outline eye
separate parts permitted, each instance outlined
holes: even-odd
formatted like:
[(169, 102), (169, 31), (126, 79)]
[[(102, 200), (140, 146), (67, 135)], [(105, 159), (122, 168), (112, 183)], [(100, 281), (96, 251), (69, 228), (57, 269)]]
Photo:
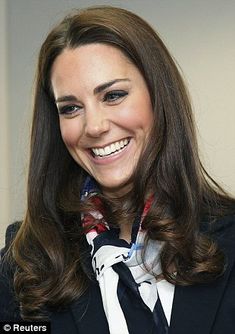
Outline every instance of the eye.
[(123, 98), (127, 95), (128, 95), (128, 92), (123, 90), (114, 90), (116, 91), (111, 91), (106, 93), (104, 96), (103, 101), (105, 102), (112, 103), (110, 104), (117, 102), (117, 103)]
[(77, 105), (64, 105), (66, 106), (58, 107), (58, 113), (61, 115), (68, 116), (72, 116), (82, 109), (83, 108)]

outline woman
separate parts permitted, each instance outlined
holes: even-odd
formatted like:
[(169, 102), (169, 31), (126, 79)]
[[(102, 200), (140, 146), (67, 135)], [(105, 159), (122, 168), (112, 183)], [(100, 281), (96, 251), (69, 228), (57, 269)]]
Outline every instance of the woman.
[(135, 14), (119, 8), (103, 6), (78, 11), (67, 17), (50, 33), (41, 48), (37, 75), (28, 184), (28, 206), (24, 222), (13, 224), (8, 228), (1, 270), (1, 320), (50, 320), (53, 333), (109, 333), (113, 334), (138, 333), (232, 333), (235, 329), (235, 291), (234, 248), (235, 232), (234, 222), (235, 202), (207, 174), (199, 160), (191, 107), (186, 89), (177, 68), (162, 41), (149, 25)]

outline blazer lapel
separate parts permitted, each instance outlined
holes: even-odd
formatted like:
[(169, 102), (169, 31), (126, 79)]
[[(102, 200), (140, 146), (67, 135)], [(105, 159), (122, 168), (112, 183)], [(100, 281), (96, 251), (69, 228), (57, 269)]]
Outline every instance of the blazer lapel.
[(222, 276), (214, 282), (209, 284), (198, 284), (194, 286), (189, 286), (185, 287), (181, 286), (176, 286), (172, 312), (171, 322), (169, 334), (178, 334), (210, 334), (216, 315), (218, 309), (226, 287), (231, 270), (235, 260), (234, 241), (225, 239), (223, 239), (218, 241), (219, 247), (224, 251), (227, 262), (226, 270), (223, 276)]
[(75, 302), (69, 307), (71, 311), (79, 334), (109, 334), (108, 324), (105, 315), (101, 298), (99, 286), (95, 283), (91, 283), (90, 286), (84, 294)]

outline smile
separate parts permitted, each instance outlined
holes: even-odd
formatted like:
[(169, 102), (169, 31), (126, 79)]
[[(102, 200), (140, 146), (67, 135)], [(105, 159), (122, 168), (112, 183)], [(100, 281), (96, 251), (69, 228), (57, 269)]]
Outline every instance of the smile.
[(121, 151), (129, 144), (130, 140), (131, 139), (123, 139), (125, 140), (118, 141), (106, 146), (102, 148), (92, 148), (91, 150), (95, 156), (100, 157), (104, 157), (108, 156), (113, 155), (120, 152)]

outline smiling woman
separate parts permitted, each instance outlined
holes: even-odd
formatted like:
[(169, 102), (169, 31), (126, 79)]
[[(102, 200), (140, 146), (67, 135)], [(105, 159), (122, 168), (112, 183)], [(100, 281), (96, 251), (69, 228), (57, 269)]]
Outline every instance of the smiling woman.
[(51, 31), (42, 46), (39, 56), (36, 85), (28, 185), (28, 207), (24, 221), (9, 226), (6, 237), (6, 247), (2, 251), (0, 290), (0, 320), (50, 320), (53, 333), (60, 334), (129, 334), (162, 333), (177, 334), (217, 334), (234, 332), (235, 289), (234, 247), (235, 235), (235, 200), (229, 197), (206, 172), (199, 159), (192, 112), (187, 92), (180, 74), (171, 56), (156, 32), (143, 20), (135, 14), (120, 8), (101, 6), (73, 12)]
[[(133, 173), (150, 131), (153, 120), (153, 114), (151, 102), (147, 86), (140, 72), (123, 54), (119, 49), (108, 45), (96, 43), (83, 46), (73, 49), (67, 49), (59, 55), (52, 66), (51, 77), (51, 82), (60, 117), (60, 128), (63, 140), (71, 155), (77, 163), (93, 177), (100, 185), (105, 195), (120, 196), (126, 193), (128, 181)], [(71, 96), (69, 100), (63, 96)]]

